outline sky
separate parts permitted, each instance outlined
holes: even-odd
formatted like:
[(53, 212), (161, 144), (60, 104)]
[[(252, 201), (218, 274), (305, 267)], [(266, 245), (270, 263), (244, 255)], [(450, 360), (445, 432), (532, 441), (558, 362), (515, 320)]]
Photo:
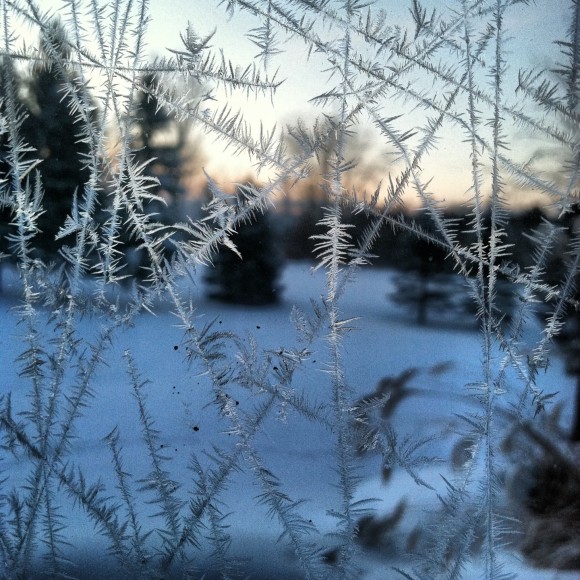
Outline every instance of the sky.
[[(232, 18), (227, 18), (225, 2), (206, 0), (149, 0), (151, 20), (145, 41), (150, 56), (168, 56), (167, 49), (178, 49), (182, 47), (180, 37), (189, 23), (201, 37), (216, 31), (211, 43), (212, 50), (218, 53), (222, 48), (227, 59), (244, 67), (253, 61), (258, 49), (246, 38), (246, 33), (257, 25), (257, 21), (238, 8)], [(279, 69), (278, 78), (284, 81), (276, 92), (275, 99), (234, 96), (229, 99), (233, 108), (243, 111), (244, 116), (257, 132), (261, 122), (265, 127), (282, 126), (295, 121), (299, 117), (310, 123), (318, 112), (309, 100), (333, 86), (324, 70), (328, 66), (318, 54), (308, 58), (305, 45), (299, 41), (291, 41), (282, 45), (285, 50), (270, 65), (271, 70)], [(510, 53), (508, 66), (512, 74), (510, 86), (506, 87), (506, 99), (513, 101), (518, 69), (550, 66), (559, 51), (552, 41), (565, 38), (569, 0), (532, 0), (529, 6), (519, 6), (511, 9), (506, 18), (511, 37), (508, 46)], [(445, 133), (440, 150), (442, 156), (434, 156), (432, 163), (426, 162), (424, 170), (435, 176), (431, 186), (450, 202), (464, 194), (469, 182), (465, 167), (469, 167), (468, 149), (462, 144), (466, 136), (459, 131)], [(215, 178), (239, 179), (248, 175), (251, 166), (246, 155), (234, 157), (224, 152), (224, 141), (214, 142), (211, 138), (203, 137), (204, 167)], [(353, 153), (362, 157), (363, 175), (369, 180), (368, 187), (372, 191), (378, 180), (384, 178), (392, 167), (392, 159), (376, 140), (376, 131), (363, 123), (361, 135), (357, 143), (364, 148)], [(376, 8), (386, 8), (388, 22), (410, 24), (409, 1), (378, 0)], [(422, 1), (430, 14), (433, 6), (445, 14), (447, 8), (458, 9), (460, 2)], [(516, 133), (517, 143), (524, 149), (542, 148), (544, 144), (531, 141)], [(64, 0), (41, 0), (42, 8), (58, 10), (65, 4)], [(395, 114), (403, 111), (412, 122), (415, 113), (409, 105), (393, 105)]]
[[(512, 84), (506, 88), (506, 98), (513, 102), (518, 69), (551, 67), (560, 50), (552, 41), (565, 38), (570, 3), (566, 0), (532, 0), (531, 5), (512, 8), (506, 18), (506, 26), (510, 32), (508, 46)], [(299, 42), (287, 43), (286, 52), (276, 58), (273, 64), (280, 67), (281, 77), (286, 79), (277, 92), (273, 108), (267, 99), (240, 101), (240, 108), (256, 127), (261, 120), (266, 126), (291, 122), (298, 117), (312, 119), (317, 112), (309, 100), (333, 85), (321, 71), (328, 65), (314, 55), (309, 63), (305, 45)], [(152, 0), (151, 5), (152, 21), (163, 22), (169, 31), (181, 29), (185, 20), (190, 20), (201, 35), (217, 30), (212, 43), (214, 47), (223, 47), (225, 54), (237, 63), (251, 62), (258, 50), (244, 36), (244, 32), (255, 26), (255, 20), (239, 9), (231, 20), (224, 18), (224, 6), (216, 7), (206, 0), (175, 0), (171, 3), (176, 9), (169, 14), (163, 7), (165, 2)], [(448, 134), (443, 141), (442, 148), (447, 165), (442, 172), (438, 156), (434, 161), (434, 166), (430, 167), (428, 163), (424, 169), (435, 175), (433, 187), (448, 193), (450, 202), (464, 195), (468, 182), (465, 167), (469, 167), (469, 160), (463, 143), (464, 135), (458, 132)], [(373, 178), (368, 186), (371, 192), (379, 179), (384, 178), (390, 167), (391, 159), (375, 141), (376, 134), (371, 128), (363, 129), (359, 143), (367, 145), (362, 160), (366, 174)], [(409, 6), (412, 2), (379, 0), (375, 7), (386, 9), (389, 22), (410, 24)], [(162, 50), (164, 44), (174, 45), (176, 38), (174, 33), (152, 35), (150, 46), (152, 51)], [(426, 0), (421, 3), (431, 13), (432, 9), (442, 10), (459, 6), (459, 2), (443, 2), (436, 0)], [(223, 146), (220, 141), (216, 149), (210, 146), (212, 161), (208, 165), (208, 170), (222, 171), (220, 151)], [(233, 172), (245, 170), (247, 158), (227, 162)], [(525, 138), (524, 144), (517, 134), (519, 145), (534, 147), (541, 146)], [(456, 179), (459, 174), (463, 176), (462, 180)]]

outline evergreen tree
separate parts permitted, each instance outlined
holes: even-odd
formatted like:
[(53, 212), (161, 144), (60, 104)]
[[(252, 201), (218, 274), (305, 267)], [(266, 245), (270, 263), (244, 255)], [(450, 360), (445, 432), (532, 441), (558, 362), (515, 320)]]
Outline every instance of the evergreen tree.
[[(175, 117), (165, 109), (156, 95), (161, 91), (158, 79), (153, 74), (146, 74), (142, 80), (142, 86), (143, 90), (139, 92), (135, 127), (136, 133), (135, 145), (136, 155), (140, 161), (149, 162), (148, 169), (150, 175), (158, 179), (159, 183), (157, 187), (152, 189), (152, 193), (161, 196), (166, 202), (168, 207), (172, 207), (175, 203), (179, 201), (185, 190), (181, 184), (182, 151), (184, 147), (187, 135), (187, 125), (178, 121)], [(171, 212), (158, 208), (162, 221), (167, 220)]]
[[(259, 213), (249, 222), (243, 223), (231, 238), (231, 240), (240, 254), (236, 254), (231, 248), (222, 247), (215, 258), (213, 267), (207, 272), (206, 281), (209, 287), (209, 297), (220, 301), (258, 306), (275, 303), (279, 300), (280, 288), (278, 281), (281, 264), (281, 254), (277, 247), (269, 213)], [(240, 192), (237, 197), (237, 203), (242, 204)]]
[[(564, 354), (567, 372), (576, 378), (576, 389), (574, 401), (572, 424), (570, 430), (570, 439), (575, 442), (580, 442), (580, 276), (577, 274), (570, 282), (567, 299), (568, 303), (566, 314), (562, 330), (556, 338)], [(568, 250), (580, 233), (580, 204), (578, 204), (556, 222), (562, 228), (559, 240), (552, 252), (546, 268), (546, 281), (557, 288), (576, 256)], [(546, 319), (551, 313), (554, 306), (554, 298), (538, 310), (541, 319)]]
[[(397, 244), (403, 244), (403, 251), (399, 250), (399, 254), (405, 257), (395, 265), (399, 271), (395, 279), (396, 288), (390, 295), (391, 299), (396, 303), (416, 311), (416, 322), (421, 325), (428, 324), (428, 310), (436, 309), (440, 317), (443, 312), (450, 312), (456, 308), (457, 291), (461, 289), (446, 260), (446, 254), (444, 250), (430, 242), (412, 235), (403, 235), (397, 236)], [(414, 221), (428, 232), (428, 225), (425, 220), (419, 217)], [(460, 295), (460, 300), (466, 297)]]
[(0, 268), (3, 260), (9, 259), (9, 251), (8, 236), (11, 229), (10, 224), (12, 220), (10, 189), (10, 167), (8, 158), (9, 152), (9, 134), (7, 124), (5, 120), (7, 116), (5, 103), (8, 96), (8, 92), (10, 85), (10, 79), (14, 78), (12, 62), (5, 57), (0, 58), (0, 144), (0, 257)]
[(42, 161), (39, 167), (44, 194), (43, 199), (44, 214), (39, 219), (40, 232), (37, 247), (40, 258), (58, 261), (58, 251), (67, 240), (56, 240), (57, 234), (70, 213), (75, 192), (81, 195), (89, 175), (82, 158), (90, 153), (90, 145), (81, 140), (72, 96), (66, 93), (67, 87), (75, 82), (63, 65), (70, 56), (62, 26), (58, 19), (53, 19), (46, 35), (42, 37), (40, 48), (43, 63), (35, 66), (32, 76), (27, 83), (27, 95), (25, 101), (27, 116), (23, 124), (23, 134), (25, 141), (35, 149), (35, 153)]
[(297, 215), (294, 215), (285, 238), (285, 253), (288, 258), (292, 260), (298, 260), (311, 259), (316, 243), (312, 237), (318, 233), (317, 226), (318, 222), (322, 219), (324, 206), (328, 201), (322, 187), (311, 178), (305, 183), (300, 193), (301, 196), (299, 201), (295, 202), (295, 206)]
[[(157, 183), (147, 191), (150, 194), (158, 197), (164, 201), (149, 201), (145, 209), (152, 219), (164, 225), (169, 226), (177, 221), (180, 215), (180, 206), (185, 190), (181, 183), (182, 152), (185, 146), (188, 125), (180, 122), (164, 108), (157, 95), (163, 91), (156, 76), (152, 74), (146, 74), (141, 81), (141, 89), (138, 94), (133, 129), (134, 134), (133, 149), (137, 164), (144, 164), (144, 176), (156, 178)], [(147, 258), (144, 251), (137, 248), (140, 242), (127, 237), (123, 240), (129, 273), (141, 276), (146, 272)], [(173, 245), (168, 241), (163, 247), (168, 258), (173, 251)]]
[(5, 67), (13, 68), (11, 62), (4, 58), (0, 58), (0, 114), (2, 121), (0, 125), (0, 292), (2, 289), (2, 268), (5, 262), (11, 258), (8, 237), (13, 229), (11, 225), (13, 212), (12, 211), (12, 202), (10, 194), (10, 184), (9, 182), (10, 174), (8, 158), (8, 144), (9, 138), (8, 127), (3, 124), (6, 117), (5, 102), (8, 83), (8, 72)]

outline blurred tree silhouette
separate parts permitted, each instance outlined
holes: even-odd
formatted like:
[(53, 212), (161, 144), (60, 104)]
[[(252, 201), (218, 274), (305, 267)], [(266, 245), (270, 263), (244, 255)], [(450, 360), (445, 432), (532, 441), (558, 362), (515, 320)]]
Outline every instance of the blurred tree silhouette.
[[(156, 76), (152, 74), (145, 74), (141, 81), (141, 89), (138, 94), (133, 126), (134, 138), (132, 146), (137, 164), (144, 164), (144, 176), (155, 178), (159, 182), (147, 191), (151, 194), (157, 196), (164, 201), (149, 201), (146, 206), (146, 210), (154, 220), (164, 225), (171, 225), (180, 218), (180, 203), (186, 191), (181, 182), (182, 153), (186, 145), (188, 125), (180, 122), (164, 108), (157, 94), (163, 91)], [(141, 276), (147, 271), (142, 267), (147, 266), (147, 258), (144, 250), (137, 249), (138, 243), (127, 237), (123, 240), (129, 272), (125, 273)], [(173, 252), (173, 246), (167, 242), (164, 247), (167, 257)]]
[[(399, 235), (396, 244), (402, 244), (404, 249), (404, 258), (396, 266), (399, 271), (395, 278), (396, 288), (391, 295), (392, 301), (416, 311), (416, 322), (421, 325), (427, 324), (429, 309), (445, 310), (449, 311), (457, 306), (454, 301), (454, 295), (459, 288), (446, 258), (445, 250), (425, 240), (412, 235)], [(428, 232), (428, 223), (419, 215), (414, 221)]]
[[(569, 302), (564, 326), (557, 338), (565, 358), (567, 372), (576, 378), (576, 390), (574, 402), (573, 417), (570, 432), (570, 440), (580, 443), (580, 280), (578, 274), (570, 282), (568, 298)], [(571, 264), (578, 257), (574, 254), (566, 251), (573, 240), (577, 241), (580, 234), (580, 204), (577, 204), (572, 210), (559, 218), (558, 223), (561, 227), (560, 238), (553, 250), (546, 266), (546, 281), (557, 288)], [(555, 298), (538, 311), (542, 319), (550, 314)]]
[[(10, 167), (8, 159), (10, 134), (7, 126), (0, 125), (0, 184), (2, 188), (0, 200), (0, 291), (1, 289), (1, 265), (10, 258), (8, 236), (14, 228), (10, 225), (13, 219), (12, 202), (10, 195)], [(12, 61), (5, 57), (0, 57), (0, 113), (3, 119), (7, 118), (6, 111), (6, 102), (9, 91), (14, 89), (14, 84), (12, 81), (15, 77), (14, 69)]]
[(75, 85), (75, 78), (66, 69), (64, 64), (70, 56), (63, 27), (58, 19), (53, 19), (46, 34), (42, 38), (40, 44), (42, 63), (35, 66), (32, 76), (25, 82), (25, 96), (24, 100), (27, 116), (23, 123), (22, 130), (25, 141), (35, 149), (37, 155), (42, 161), (39, 167), (44, 194), (43, 199), (44, 214), (39, 219), (40, 232), (37, 247), (40, 258), (59, 261), (58, 251), (67, 240), (56, 240), (56, 236), (71, 210), (74, 193), (81, 195), (89, 176), (83, 157), (90, 153), (90, 145), (83, 140), (74, 114), (75, 106), (73, 98), (67, 90)]
[[(142, 80), (142, 90), (138, 93), (136, 119), (134, 126), (136, 134), (134, 145), (137, 159), (142, 162), (148, 162), (148, 173), (159, 180), (159, 185), (150, 191), (164, 198), (168, 207), (172, 207), (185, 191), (181, 183), (182, 151), (186, 142), (188, 126), (184, 123), (179, 122), (175, 117), (165, 109), (156, 94), (160, 91), (159, 82), (154, 74), (146, 74)], [(159, 205), (155, 203), (155, 210), (159, 212), (162, 222), (169, 212)]]
[[(214, 266), (208, 270), (205, 279), (209, 289), (208, 294), (210, 298), (225, 302), (260, 306), (274, 303), (279, 300), (281, 288), (278, 283), (282, 262), (282, 256), (275, 238), (268, 213), (259, 213), (249, 222), (242, 224), (231, 238), (240, 255), (223, 245), (214, 259)], [(237, 203), (242, 204), (242, 192), (245, 186), (240, 186), (237, 196)]]

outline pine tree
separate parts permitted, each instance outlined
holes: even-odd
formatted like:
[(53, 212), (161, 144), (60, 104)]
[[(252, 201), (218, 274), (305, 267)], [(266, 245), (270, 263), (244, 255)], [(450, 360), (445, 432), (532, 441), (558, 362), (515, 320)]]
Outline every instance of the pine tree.
[[(221, 247), (213, 262), (213, 266), (206, 275), (206, 282), (209, 288), (209, 297), (219, 301), (257, 306), (275, 303), (279, 300), (280, 294), (279, 278), (281, 262), (281, 254), (277, 246), (269, 213), (257, 213), (251, 221), (240, 225), (238, 230), (230, 237), (238, 253), (227, 247)], [(242, 192), (246, 186), (242, 186), (237, 197), (238, 206), (242, 203)]]
[[(160, 90), (159, 82), (155, 75), (147, 73), (142, 80), (142, 91), (139, 92), (135, 127), (136, 131), (135, 147), (137, 158), (144, 162), (149, 162), (148, 169), (149, 174), (157, 178), (160, 184), (153, 189), (152, 193), (163, 197), (169, 207), (174, 205), (184, 193), (184, 188), (181, 183), (181, 156), (187, 136), (187, 125), (178, 121), (175, 116), (166, 110), (156, 95)], [(159, 207), (162, 221), (170, 212)]]
[[(133, 125), (134, 138), (133, 147), (136, 162), (144, 165), (144, 175), (155, 179), (157, 183), (148, 190), (149, 194), (161, 199), (147, 202), (145, 210), (154, 220), (166, 226), (170, 226), (179, 218), (181, 201), (186, 190), (181, 183), (182, 152), (187, 138), (187, 125), (177, 121), (175, 117), (164, 108), (157, 95), (161, 89), (158, 80), (154, 74), (146, 74), (142, 79), (136, 101), (136, 108)], [(147, 259), (144, 251), (137, 249), (138, 241), (126, 237), (123, 241), (130, 274), (135, 274), (139, 277), (144, 276)], [(168, 258), (174, 250), (173, 244), (167, 242), (164, 246), (165, 253)]]
[(89, 175), (82, 158), (90, 153), (90, 146), (80, 140), (79, 126), (73, 113), (74, 105), (72, 96), (66, 92), (68, 86), (75, 82), (63, 65), (70, 56), (65, 34), (60, 21), (54, 18), (41, 41), (40, 51), (44, 61), (33, 69), (33, 75), (27, 82), (27, 97), (25, 101), (27, 116), (23, 124), (23, 134), (26, 141), (36, 150), (35, 154), (42, 160), (39, 169), (44, 192), (43, 201), (44, 212), (39, 219), (40, 233), (37, 246), (40, 258), (59, 261), (58, 251), (68, 239), (57, 240), (56, 236), (70, 213), (75, 193), (80, 196)]
[[(577, 273), (574, 278), (570, 280), (570, 287), (568, 299), (568, 304), (562, 330), (556, 339), (564, 355), (567, 372), (576, 378), (576, 391), (574, 401), (573, 417), (570, 432), (570, 440), (576, 442), (580, 442), (580, 277)], [(564, 278), (576, 255), (566, 251), (580, 232), (580, 204), (571, 208), (570, 212), (557, 221), (558, 225), (562, 228), (558, 244), (551, 255), (546, 270), (546, 281), (555, 286)], [(540, 318), (545, 320), (554, 304), (547, 303), (544, 307), (539, 309)]]
[[(5, 199), (0, 197), (0, 293), (2, 290), (2, 272), (3, 266), (10, 257), (8, 239), (11, 228), (10, 224), (12, 220), (12, 213), (9, 206), (9, 195)], [(0, 184), (3, 179), (5, 184), (9, 176), (9, 168), (7, 160), (7, 150), (6, 146), (8, 138), (7, 132), (0, 132)]]
[[(404, 252), (399, 251), (405, 258), (397, 263), (398, 272), (395, 280), (396, 288), (389, 296), (394, 302), (415, 311), (417, 324), (424, 325), (428, 323), (428, 310), (436, 310), (441, 317), (442, 312), (448, 313), (456, 309), (456, 292), (461, 289), (448, 264), (445, 260), (446, 256), (442, 249), (426, 240), (413, 236), (398, 235), (397, 244), (403, 244)], [(417, 218), (416, 222), (423, 228), (427, 226), (424, 219)], [(465, 296), (460, 296), (461, 301)]]
[[(9, 136), (7, 127), (2, 126), (0, 129), (0, 183), (3, 187), (4, 196), (0, 198), (0, 291), (2, 287), (1, 273), (2, 263), (10, 258), (8, 236), (11, 230), (12, 212), (10, 207), (11, 203), (9, 192), (10, 167), (8, 157), (8, 144)], [(0, 114), (4, 119), (6, 115), (4, 103), (8, 83), (5, 82), (9, 74), (13, 73), (13, 67), (11, 62), (3, 57), (0, 61)], [(4, 70), (10, 66), (10, 71)]]

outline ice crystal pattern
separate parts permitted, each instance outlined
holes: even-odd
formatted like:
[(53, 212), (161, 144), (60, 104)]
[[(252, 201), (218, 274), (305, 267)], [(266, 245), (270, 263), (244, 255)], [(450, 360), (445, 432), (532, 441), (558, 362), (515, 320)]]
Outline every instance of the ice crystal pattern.
[[(539, 373), (549, 372), (554, 340), (578, 305), (576, 290), (580, 252), (579, 231), (562, 231), (555, 219), (528, 233), (536, 247), (528, 267), (519, 266), (505, 237), (509, 196), (532, 191), (543, 194), (556, 218), (574, 213), (578, 202), (579, 156), (580, 2), (555, 3), (569, 12), (570, 28), (562, 39), (534, 38), (534, 43), (560, 41), (560, 60), (547, 70), (520, 70), (510, 59), (510, 23), (531, 8), (525, 0), (454, 0), (431, 12), (417, 0), (408, 3), (408, 25), (391, 20), (391, 2), (308, 0), (230, 0), (218, 3), (234, 23), (254, 22), (247, 34), (256, 47), (257, 59), (249, 64), (231, 61), (208, 30), (195, 30), (201, 15), (194, 13), (178, 39), (166, 38), (167, 55), (149, 59), (145, 38), (157, 29), (146, 0), (67, 0), (59, 11), (60, 25), (39, 0), (0, 0), (1, 86), (0, 125), (1, 162), (0, 207), (10, 226), (3, 230), (2, 265), (18, 273), (17, 332), (21, 342), (17, 384), (1, 384), (0, 424), (3, 459), (0, 505), (0, 569), (4, 578), (81, 576), (70, 514), (93, 521), (111, 568), (130, 577), (202, 577), (206, 571), (227, 579), (251, 574), (251, 563), (234, 551), (237, 530), (228, 523), (239, 506), (224, 503), (224, 493), (240, 472), (250, 478), (255, 508), (273, 528), (295, 574), (307, 578), (359, 578), (366, 537), (384, 534), (397, 524), (402, 508), (389, 519), (374, 519), (375, 498), (360, 496), (360, 456), (380, 455), (385, 479), (392, 470), (403, 470), (420, 486), (431, 488), (421, 469), (440, 463), (422, 452), (428, 441), (396, 431), (396, 393), (380, 388), (363, 398), (353, 390), (345, 362), (345, 342), (358, 323), (346, 318), (340, 303), (359, 270), (373, 264), (375, 243), (384, 227), (410, 234), (439, 248), (468, 286), (480, 335), (479, 381), (458, 387), (468, 401), (455, 421), (463, 448), (458, 473), (439, 491), (421, 537), (406, 543), (413, 556), (385, 570), (386, 577), (458, 579), (473, 561), (484, 578), (507, 578), (505, 532), (518, 526), (503, 514), (502, 442), (514, 424), (539, 437), (552, 398), (537, 385)], [(314, 240), (313, 264), (325, 275), (324, 293), (291, 314), (296, 337), (287, 344), (265, 349), (252, 331), (236, 333), (227, 325), (227, 310), (215, 321), (203, 317), (203, 304), (190, 297), (187, 277), (210, 265), (220, 246), (236, 252), (235, 231), (269, 209), (310, 176), (321, 156), (326, 160), (320, 179), (326, 200)], [(173, 426), (157, 421), (147, 369), (128, 348), (122, 357), (126, 372), (116, 387), (120, 401), (129, 392), (142, 442), (138, 467), (129, 467), (121, 427), (100, 435), (100, 446), (108, 452), (103, 481), (77, 457), (86, 435), (81, 427), (99, 400), (104, 374), (120, 333), (157, 309), (171, 310), (182, 331), (181, 343), (174, 345), (209, 420), (189, 430), (215, 429), (206, 448), (187, 453), (186, 476), (163, 444)], [(233, 155), (248, 158), (259, 179), (236, 198), (223, 189), (218, 175), (207, 175), (209, 196), (202, 215), (172, 222), (147, 209), (164, 205), (155, 174), (134, 148), (137, 110), (147, 93), (165, 113), (216, 138)], [(75, 122), (86, 182), (70, 194), (70, 208), (55, 237), (61, 248), (56, 264), (36, 252), (39, 220), (45, 210), (42, 180), (43, 154), (26, 143), (19, 77), (36, 67), (50, 67), (60, 78), (62, 98)], [(323, 525), (308, 516), (315, 507), (309, 497), (296, 497), (284, 474), (271, 467), (264, 439), (273, 421), (315, 425), (325, 434), (332, 471), (321, 474), (334, 499)], [(312, 99), (319, 120), (269, 127), (244, 118), (255, 98), (276, 101), (279, 90), (305, 73), (304, 67), (318, 67), (328, 86)], [(470, 226), (463, 232), (445, 215), (443, 197), (426, 168), (456, 150), (445, 146), (447, 139), (461, 142), (468, 177), (464, 202), (470, 206)], [(368, 196), (352, 185), (358, 161), (349, 157), (349, 143), (371, 126), (385, 150), (385, 178)], [(522, 157), (521, 134), (548, 142), (559, 161), (557, 171), (545, 172), (533, 156)], [(144, 256), (140, 278), (127, 280), (123, 241), (130, 239)], [(498, 279), (510, 283), (518, 305), (507, 323), (496, 303)], [(413, 196), (432, 226), (427, 230), (400, 216), (402, 203)], [(565, 240), (563, 276), (556, 283), (546, 277), (551, 251)], [(540, 309), (544, 328), (533, 346), (521, 339)], [(303, 387), (305, 374), (314, 372), (324, 391), (313, 396)], [(286, 50), (301, 51), (292, 70), (276, 69)], [(356, 229), (344, 220), (345, 211), (354, 212), (367, 225)], [(22, 29), (40, 36), (42, 49), (21, 40)], [(560, 441), (558, 453), (573, 466), (572, 448)], [(412, 372), (398, 381), (413, 397)], [(175, 414), (187, 422), (187, 406)]]

